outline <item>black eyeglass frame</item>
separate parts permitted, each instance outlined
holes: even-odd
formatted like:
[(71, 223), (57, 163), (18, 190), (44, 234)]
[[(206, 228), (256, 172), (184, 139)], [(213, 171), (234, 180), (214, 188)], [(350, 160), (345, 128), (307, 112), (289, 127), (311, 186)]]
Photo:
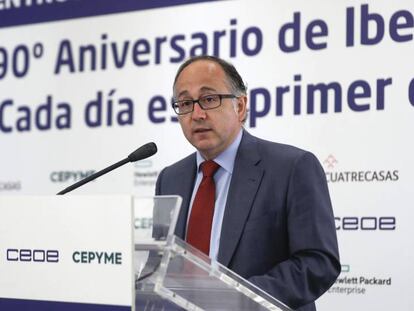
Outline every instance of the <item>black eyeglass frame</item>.
[[(190, 113), (194, 111), (194, 106), (197, 102), (202, 110), (210, 110), (215, 109), (221, 106), (222, 102), (222, 99), (232, 99), (237, 98), (239, 97), (233, 94), (208, 94), (210, 95), (201, 96), (200, 98), (196, 99), (174, 100), (171, 104), (172, 107), (174, 111), (177, 115), (184, 115)], [(217, 106), (211, 107), (204, 107), (202, 103), (200, 101), (207, 98), (212, 96), (218, 96), (219, 98), (219, 103)], [(179, 108), (174, 105), (181, 102), (192, 102), (192, 108), (190, 111), (182, 113), (177, 112), (176, 108)]]

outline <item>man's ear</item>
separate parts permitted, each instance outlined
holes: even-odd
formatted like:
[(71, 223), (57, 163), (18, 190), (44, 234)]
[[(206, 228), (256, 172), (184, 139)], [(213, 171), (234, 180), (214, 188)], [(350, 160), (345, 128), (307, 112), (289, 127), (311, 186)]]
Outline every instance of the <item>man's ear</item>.
[(235, 106), (235, 110), (238, 115), (239, 119), (239, 121), (244, 123), (247, 117), (247, 96), (243, 95), (237, 98), (237, 103)]

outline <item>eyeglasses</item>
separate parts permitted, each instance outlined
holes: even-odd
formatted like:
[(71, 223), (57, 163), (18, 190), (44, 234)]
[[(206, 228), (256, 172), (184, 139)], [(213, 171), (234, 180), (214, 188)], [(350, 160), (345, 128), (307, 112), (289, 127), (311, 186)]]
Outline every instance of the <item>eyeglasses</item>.
[(198, 103), (201, 109), (206, 110), (214, 109), (220, 106), (223, 98), (237, 98), (237, 96), (230, 94), (212, 94), (210, 95), (201, 96), (199, 99), (194, 100), (190, 99), (178, 100), (172, 102), (172, 106), (176, 114), (181, 115), (187, 114), (194, 111), (194, 107), (195, 103)]

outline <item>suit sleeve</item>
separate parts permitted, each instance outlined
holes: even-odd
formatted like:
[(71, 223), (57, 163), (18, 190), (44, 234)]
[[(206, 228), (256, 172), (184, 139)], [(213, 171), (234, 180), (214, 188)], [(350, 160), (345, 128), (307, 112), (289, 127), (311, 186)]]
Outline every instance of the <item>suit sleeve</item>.
[(310, 153), (303, 153), (295, 162), (290, 175), (287, 197), (287, 207), (286, 219), (288, 231), (289, 258), (275, 266), (264, 275), (250, 277), (249, 281), (263, 289), (292, 308), (298, 308), (314, 301), (328, 289), (335, 281), (340, 271), (339, 255), (333, 213), (324, 171), (315, 156)]
[(162, 179), (165, 169), (165, 167), (159, 174), (157, 178), (155, 191), (155, 195), (161, 195), (162, 193), (161, 185), (162, 183)]

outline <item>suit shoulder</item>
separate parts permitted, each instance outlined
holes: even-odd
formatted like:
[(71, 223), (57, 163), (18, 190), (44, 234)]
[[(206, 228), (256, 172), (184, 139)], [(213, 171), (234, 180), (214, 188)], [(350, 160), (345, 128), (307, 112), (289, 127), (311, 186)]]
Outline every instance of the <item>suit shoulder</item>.
[(294, 161), (308, 154), (312, 154), (308, 151), (291, 145), (273, 142), (258, 138), (256, 138), (259, 152), (265, 157), (268, 156), (273, 158), (277, 158), (283, 160), (292, 160)]
[(164, 174), (173, 174), (182, 172), (184, 170), (188, 170), (193, 164), (194, 166), (196, 162), (196, 158), (195, 153), (194, 153), (164, 168), (163, 171)]
[(160, 171), (156, 183), (156, 195), (165, 194), (175, 194), (180, 193), (178, 188), (184, 183), (192, 182), (193, 177), (193, 173), (195, 170), (196, 162), (195, 152), (185, 158), (171, 165), (166, 167)]
[(260, 139), (258, 139), (258, 147), (264, 167), (269, 168), (278, 168), (278, 171), (284, 171), (292, 173), (294, 171), (305, 171), (303, 172), (317, 171), (319, 175), (323, 170), (322, 166), (319, 160), (312, 152), (290, 145), (272, 142)]

